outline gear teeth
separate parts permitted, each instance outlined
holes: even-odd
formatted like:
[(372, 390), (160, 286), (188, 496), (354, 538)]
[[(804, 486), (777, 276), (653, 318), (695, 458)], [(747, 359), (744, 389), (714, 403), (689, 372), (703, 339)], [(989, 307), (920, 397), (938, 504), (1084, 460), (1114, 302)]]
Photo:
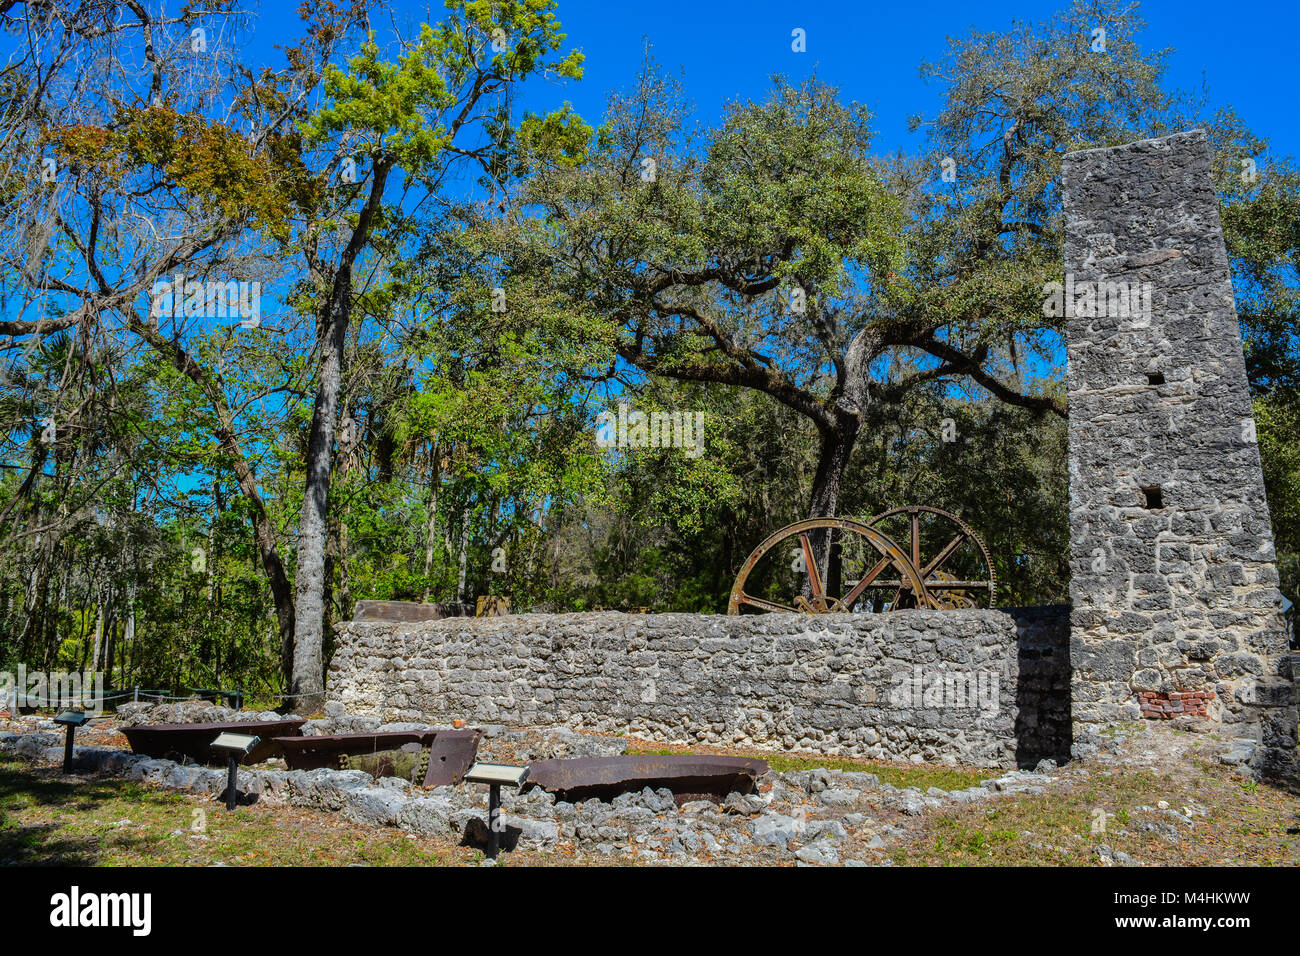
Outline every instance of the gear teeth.
[(866, 525), (873, 526), (882, 519), (899, 514), (905, 514), (913, 510), (918, 510), (933, 514), (950, 520), (961, 528), (964, 533), (972, 540), (981, 552), (988, 573), (989, 589), (989, 608), (996, 607), (997, 575), (990, 554), (982, 539), (965, 521), (956, 515), (943, 509), (926, 505), (905, 505), (886, 510), (869, 519), (861, 521)]
[(980, 550), (988, 573), (989, 608), (996, 606), (997, 576), (988, 551), (983, 541), (966, 522), (953, 513), (927, 505), (906, 505), (887, 510), (868, 520), (849, 518), (804, 519), (782, 528), (770, 535), (752, 551), (737, 574), (729, 600), (728, 614), (738, 614), (742, 604), (756, 605), (765, 610), (803, 611), (807, 613), (826, 613), (844, 609), (839, 598), (833, 598), (827, 609), (801, 608), (796, 598), (795, 607), (780, 606), (756, 599), (744, 593), (744, 584), (756, 563), (779, 543), (800, 532), (823, 528), (839, 528), (869, 538), (880, 553), (889, 555), (902, 574), (912, 579), (917, 587), (925, 588), (919, 577), (921, 568), (913, 568), (911, 560), (889, 536), (872, 526), (885, 518), (898, 514), (922, 511), (946, 519), (959, 527), (964, 535)]

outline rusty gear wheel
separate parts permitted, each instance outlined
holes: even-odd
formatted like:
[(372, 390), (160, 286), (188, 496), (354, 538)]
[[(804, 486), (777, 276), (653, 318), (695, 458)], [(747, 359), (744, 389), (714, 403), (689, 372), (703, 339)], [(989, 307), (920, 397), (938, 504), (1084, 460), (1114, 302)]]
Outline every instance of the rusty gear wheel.
[[(921, 595), (922, 606), (932, 606), (923, 579), (903, 549), (883, 532), (859, 521), (839, 518), (813, 518), (794, 523), (770, 535), (749, 555), (736, 578), (730, 597), (728, 614), (738, 614), (743, 606), (769, 611), (815, 614), (849, 612), (877, 578), (892, 567), (897, 581), (906, 582), (909, 593)], [(831, 531), (837, 538), (833, 546), (841, 552), (853, 552), (854, 564), (862, 572), (855, 584), (840, 596), (827, 593), (827, 582), (817, 562), (809, 535), (819, 531)], [(798, 550), (790, 552), (803, 567), (766, 586), (766, 596), (747, 593), (745, 585), (763, 557), (786, 541), (798, 544)]]
[[(864, 524), (885, 532), (904, 544), (910, 562), (918, 571), (925, 584), (925, 597), (918, 601), (909, 581), (904, 578), (893, 580), (875, 579), (869, 586), (875, 609), (916, 607), (955, 608), (994, 607), (996, 598), (996, 573), (989, 553), (982, 540), (967, 523), (953, 513), (927, 505), (907, 505), (890, 509), (871, 518)], [(956, 573), (944, 569), (945, 564), (956, 561), (960, 569)], [(931, 516), (926, 528), (921, 527), (925, 515)], [(952, 527), (949, 531), (942, 530), (946, 524)], [(937, 541), (947, 541), (938, 547)]]

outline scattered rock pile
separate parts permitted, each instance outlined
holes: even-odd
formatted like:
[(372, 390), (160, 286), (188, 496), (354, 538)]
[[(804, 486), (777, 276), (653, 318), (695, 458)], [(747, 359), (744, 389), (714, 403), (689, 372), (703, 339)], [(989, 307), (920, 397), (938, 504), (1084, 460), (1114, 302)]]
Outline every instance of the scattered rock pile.
[[(732, 794), (721, 804), (701, 800), (678, 807), (671, 790), (646, 788), (608, 801), (561, 802), (541, 789), (506, 796), (504, 847), (547, 850), (567, 843), (578, 853), (650, 862), (795, 862), (815, 865), (878, 862), (878, 853), (900, 829), (878, 820), (893, 813), (918, 814), (950, 802), (980, 799), (1011, 789), (1045, 785), (1049, 778), (1033, 774), (1008, 774), (987, 786), (953, 793), (892, 788), (872, 774), (820, 769), (762, 776), (756, 794)], [(338, 814), (364, 825), (397, 827), (413, 833), (475, 845), (485, 844), (487, 834), (487, 793), (469, 786), (422, 789), (401, 778), (376, 779), (358, 770), (289, 771), (262, 766), (240, 769), (239, 786), (244, 802), (301, 807)], [(153, 759), (102, 746), (76, 746), (73, 756), (77, 772), (106, 774), (219, 798), (225, 787), (224, 770)], [(565, 728), (514, 729), (487, 727), (479, 759), (516, 763), (552, 758), (610, 756), (626, 752), (622, 738), (581, 735)], [(0, 735), (0, 749), (51, 764), (62, 759), (62, 739), (43, 723)], [(308, 732), (325, 733), (431, 729), (421, 724), (382, 725), (372, 719), (337, 715), (309, 723)], [(202, 717), (199, 709), (166, 705), (168, 719)], [(131, 710), (127, 719), (152, 723), (163, 714)]]
[(296, 719), (297, 715), (281, 715), (273, 711), (237, 710), (198, 699), (162, 703), (152, 702), (132, 702), (123, 704), (117, 708), (116, 717), (119, 726), (127, 727), (144, 725), (270, 721), (275, 720)]
[[(505, 832), (502, 843), (508, 849), (559, 850), (575, 858), (606, 856), (631, 862), (844, 865), (888, 864), (884, 853), (921, 815), (1009, 794), (1038, 794), (1068, 777), (1088, 774), (1081, 766), (1060, 770), (1049, 760), (1031, 771), (1010, 771), (974, 787), (952, 791), (893, 787), (874, 774), (820, 768), (762, 775), (753, 794), (732, 793), (721, 804), (698, 800), (678, 807), (671, 790), (646, 788), (608, 801), (562, 802), (540, 789), (504, 795)], [(334, 813), (364, 825), (394, 827), (437, 839), (482, 846), (487, 838), (487, 788), (464, 786), (423, 789), (402, 778), (375, 779), (360, 770), (286, 771), (265, 764), (239, 770), (241, 800), (266, 806), (284, 805)], [(226, 786), (224, 770), (153, 759), (104, 746), (85, 745), (74, 748), (74, 769), (156, 784), (218, 799)], [(626, 752), (622, 738), (589, 736), (561, 728), (510, 729), (487, 726), (479, 759), (513, 763), (561, 757), (608, 756)], [(63, 736), (50, 721), (26, 718), (0, 737), (0, 750), (52, 765), (63, 759)], [(1200, 807), (1139, 807), (1128, 826), (1176, 841)], [(1160, 745), (1147, 734), (1137, 733), (1102, 759), (1114, 766), (1168, 759), (1169, 745)], [(366, 719), (335, 715), (317, 723), (319, 733), (336, 733), (343, 725), (374, 730), (425, 730), (422, 724), (381, 725)], [(1103, 845), (1097, 849), (1101, 865), (1137, 865), (1136, 861)], [(90, 745), (97, 735), (92, 727), (77, 736)]]

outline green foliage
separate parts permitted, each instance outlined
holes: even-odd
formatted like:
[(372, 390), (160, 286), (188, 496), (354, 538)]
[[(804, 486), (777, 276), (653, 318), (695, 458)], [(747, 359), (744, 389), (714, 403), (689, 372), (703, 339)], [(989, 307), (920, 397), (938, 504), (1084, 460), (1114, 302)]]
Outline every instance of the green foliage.
[(1254, 409), (1257, 433), (1278, 557), (1282, 592), (1295, 604), (1300, 605), (1300, 448), (1295, 437), (1300, 434), (1300, 397), (1292, 390), (1279, 390), (1256, 399)]
[[(329, 66), (324, 73), (324, 91), (329, 100), (302, 128), (309, 147), (342, 133), (361, 142), (372, 158), (390, 157), (406, 171), (417, 176), (450, 148), (466, 118), (463, 114), (447, 119), (442, 112), (458, 102), (461, 85), (478, 77), (510, 82), (542, 70), (568, 79), (581, 79), (582, 54), (576, 50), (553, 62), (550, 55), (561, 47), (565, 38), (554, 15), (554, 1), (493, 3), (488, 0), (447, 0), (448, 15), (436, 26), (422, 23), (418, 37), (408, 43), (395, 62), (386, 61), (373, 31), (344, 68)], [(550, 127), (550, 136), (562, 138), (561, 119)]]
[[(191, 258), (167, 269), (194, 274), (250, 263), (280, 279), (289, 327), (187, 329), (133, 351), (81, 324), (9, 355), (0, 392), (0, 541), (0, 662), (85, 667), (96, 644), (116, 686), (243, 686), (268, 698), (282, 689), (279, 635), (258, 533), (261, 520), (291, 581), (319, 356), (316, 321), (329, 301), (336, 247), (357, 229), (377, 169), (393, 172), (357, 245), (328, 519), (328, 616), (344, 620), (360, 598), (452, 601), (506, 594), (517, 611), (614, 607), (720, 613), (744, 558), (770, 532), (806, 515), (826, 435), (851, 418), (854, 439), (837, 502), (838, 514), (867, 517), (903, 503), (929, 503), (963, 516), (992, 551), (1002, 605), (1067, 601), (1068, 488), (1060, 318), (1042, 313), (1043, 284), (1061, 276), (1060, 158), (1064, 152), (1204, 125), (1210, 136), (1285, 594), (1300, 599), (1300, 345), (1295, 317), (1300, 276), (1300, 174), (1229, 110), (1203, 116), (1203, 103), (1164, 86), (1164, 52), (1143, 49), (1138, 16), (1120, 2), (1080, 3), (1048, 20), (956, 39), (925, 72), (945, 97), (916, 156), (874, 156), (870, 113), (818, 78), (795, 84), (777, 76), (768, 94), (730, 106), (714, 129), (696, 127), (678, 81), (651, 66), (593, 128), (569, 106), (512, 117), (507, 88), (529, 76), (580, 77), (582, 54), (566, 51), (552, 1), (449, 0), (443, 19), (396, 46), (372, 32), (349, 48), (360, 6), (318, 6), (285, 75), (248, 76), (225, 123), (169, 97), (43, 129), (41, 140), (93, 195), (119, 197), (119, 220), (96, 232), (96, 253), (124, 276), (152, 264), (121, 237), (140, 197), (158, 194), (220, 233), (199, 232)], [(705, 450), (597, 447), (597, 417), (623, 402), (642, 412), (703, 413)], [(288, 117), (254, 144), (235, 129), (262, 110)], [(444, 187), (458, 162), (482, 172), (483, 192)], [(66, 265), (73, 244), (57, 236), (32, 259)], [(854, 388), (849, 345), (867, 343), (866, 373)], [(339, 181), (345, 158), (369, 161), (358, 182)], [(168, 355), (175, 345), (209, 375), (195, 376)], [(956, 836), (973, 858), (999, 850)], [(1090, 49), (1093, 27), (1107, 28), (1107, 50)]]
[(777, 278), (832, 294), (841, 291), (853, 269), (875, 266), (882, 272), (899, 265), (902, 216), (897, 198), (888, 192), (868, 153), (872, 136), (869, 111), (857, 104), (842, 105), (834, 88), (816, 81), (794, 87), (778, 77), (768, 101), (730, 107), (719, 131), (710, 140), (699, 180), (705, 198), (701, 215), (707, 249), (724, 249), (741, 261), (755, 260), (789, 243), (794, 252), (773, 270)]

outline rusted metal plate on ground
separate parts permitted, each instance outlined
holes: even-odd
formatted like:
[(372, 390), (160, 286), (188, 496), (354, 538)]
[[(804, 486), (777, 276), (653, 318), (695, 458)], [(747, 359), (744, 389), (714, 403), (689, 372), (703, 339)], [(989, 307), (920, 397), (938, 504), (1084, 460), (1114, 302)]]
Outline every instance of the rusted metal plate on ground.
[(477, 617), (494, 617), (507, 615), (510, 613), (511, 603), (510, 598), (505, 596), (486, 595), (477, 597), (475, 615)]
[(576, 802), (593, 798), (608, 800), (622, 793), (640, 790), (647, 786), (652, 789), (667, 788), (672, 790), (680, 804), (690, 799), (721, 799), (731, 792), (748, 793), (753, 791), (755, 780), (770, 769), (765, 761), (750, 758), (704, 755), (640, 755), (611, 757), (543, 760), (529, 764), (529, 775), (524, 791), (540, 787), (565, 802)]
[(353, 620), (359, 622), (389, 622), (414, 623), (438, 620), (449, 617), (471, 616), (474, 610), (468, 605), (451, 603), (430, 603), (395, 601), (383, 601), (363, 600), (356, 603), (353, 614)]
[(431, 730), (422, 732), (395, 732), (283, 737), (275, 739), (290, 770), (310, 770), (325, 767), (336, 767), (339, 755), (357, 756), (398, 749), (405, 744), (413, 743), (425, 747), (430, 745), (440, 731)]
[(261, 743), (242, 760), (247, 764), (256, 763), (280, 754), (280, 748), (273, 738), (297, 736), (305, 719), (291, 720), (179, 724), (141, 725), (121, 728), (134, 753), (162, 759), (180, 756), (201, 763), (225, 763), (225, 756), (210, 751), (210, 744), (220, 733), (253, 734), (261, 738)]
[(424, 787), (432, 787), (458, 784), (475, 760), (482, 734), (480, 730), (439, 730), (430, 745), (430, 756), (428, 770), (423, 783)]

